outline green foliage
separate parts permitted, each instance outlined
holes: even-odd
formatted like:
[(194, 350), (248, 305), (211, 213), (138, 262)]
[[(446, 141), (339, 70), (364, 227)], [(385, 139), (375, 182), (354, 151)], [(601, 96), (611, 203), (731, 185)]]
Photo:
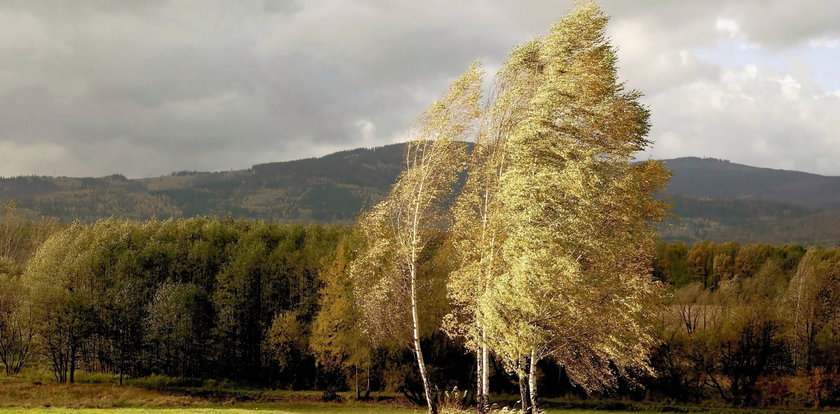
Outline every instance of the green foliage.
[(27, 288), (31, 290), (32, 307), (46, 354), (59, 381), (73, 381), (76, 369), (92, 369), (136, 376), (152, 372), (180, 376), (197, 376), (217, 372), (233, 378), (262, 378), (275, 367), (262, 343), (276, 313), (294, 311), (302, 323), (309, 324), (317, 310), (320, 268), (331, 256), (340, 237), (345, 231), (343, 227), (291, 226), (254, 221), (197, 218), (185, 220), (151, 221), (143, 223), (109, 219), (90, 225), (75, 223), (46, 241), (32, 260), (23, 277)]
[(35, 251), (47, 238), (61, 228), (58, 222), (54, 219), (36, 217), (23, 210), (19, 209), (16, 202), (11, 201), (0, 204), (0, 260), (6, 260), (7, 264), (24, 267)]
[[(349, 269), (359, 242), (359, 235), (354, 232), (344, 237), (338, 245), (334, 260), (322, 271), (320, 279), (324, 282), (320, 292), (319, 311), (313, 322), (310, 346), (318, 364), (332, 371), (339, 371), (341, 376), (349, 381), (352, 379), (357, 399), (362, 398), (359, 384), (360, 370), (369, 376), (372, 364), (373, 351), (370, 339), (364, 333), (362, 315), (355, 297), (355, 290), (349, 274)], [(366, 394), (370, 394), (369, 381)]]
[(670, 244), (661, 242), (657, 244), (657, 255), (658, 259), (654, 266), (654, 276), (663, 281), (667, 281), (673, 284), (677, 287), (681, 287), (698, 279), (697, 275), (692, 270), (691, 265), (687, 259), (688, 250), (683, 243), (678, 243)]
[(291, 311), (284, 311), (276, 315), (270, 327), (265, 335), (265, 345), (267, 354), (279, 367), (282, 372), (290, 373), (294, 375), (299, 371), (303, 362), (308, 347), (306, 327), (301, 322), (295, 312)]
[(212, 324), (209, 300), (195, 283), (181, 283), (165, 282), (158, 286), (151, 301), (146, 305), (144, 322), (145, 338), (150, 351), (146, 357), (146, 363), (153, 372), (173, 373), (181, 377), (192, 377), (201, 375), (200, 355), (209, 344), (210, 338), (208, 334)]
[[(4, 367), (23, 367), (22, 378), (43, 383), (45, 374), (33, 376), (33, 369), (47, 368), (59, 380), (118, 382), (122, 372), (128, 385), (144, 374), (158, 373), (160, 388), (201, 387), (205, 379), (230, 377), (237, 380), (298, 387), (322, 386), (397, 390), (418, 397), (423, 393), (411, 354), (385, 349), (371, 346), (366, 325), (359, 318), (355, 286), (347, 271), (362, 242), (344, 227), (294, 226), (243, 220), (198, 218), (142, 222), (107, 220), (91, 225), (75, 223), (56, 233), (35, 249), (30, 242), (18, 244), (12, 259), (0, 259), (0, 345), (29, 353)], [(660, 244), (652, 261), (655, 273), (676, 289), (672, 301), (660, 316), (663, 322), (652, 362), (659, 378), (641, 378), (651, 397), (688, 401), (720, 400), (752, 405), (824, 406), (840, 402), (840, 325), (838, 321), (840, 252), (834, 248), (703, 242), (692, 246)], [(423, 345), (428, 351), (429, 374), (435, 383), (469, 388), (474, 360), (464, 354), (460, 345), (435, 332), (446, 308), (441, 301), (427, 301)], [(437, 233), (422, 258), (420, 279), (433, 295), (442, 295), (442, 282), (455, 262), (445, 234)], [(574, 392), (563, 378), (544, 370), (540, 380), (547, 393)], [(16, 222), (10, 241), (21, 234), (47, 234), (55, 230), (28, 232), (46, 221), (25, 217)], [(492, 391), (515, 392), (498, 369)], [(38, 334), (28, 342), (28, 328)], [(541, 363), (541, 370), (558, 369)], [(10, 331), (19, 333), (8, 343)]]
[(26, 300), (26, 288), (21, 282), (20, 278), (22, 271), (15, 263), (8, 259), (0, 258), (0, 361), (3, 365), (6, 375), (18, 374), (30, 358), (32, 351), (32, 340), (34, 335), (32, 314)]

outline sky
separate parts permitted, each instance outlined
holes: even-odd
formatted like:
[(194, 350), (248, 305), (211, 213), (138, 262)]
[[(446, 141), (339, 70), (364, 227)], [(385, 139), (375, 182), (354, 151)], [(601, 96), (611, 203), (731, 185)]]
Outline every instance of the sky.
[[(282, 0), (88, 0), (81, 2), (57, 2), (50, 0), (0, 0), (0, 176), (34, 175), (101, 176), (118, 173), (131, 177), (157, 176), (180, 170), (214, 171), (247, 168), (254, 164), (325, 155), (340, 150), (402, 142), (409, 124), (474, 60), (480, 60), (490, 74), (498, 68), (514, 46), (546, 33), (553, 22), (569, 11), (570, 2), (554, 0), (396, 0), (392, 1)], [(641, 91), (652, 113), (651, 147), (638, 158), (711, 157), (757, 166), (840, 176), (840, 0), (602, 0), (602, 7), (611, 18), (607, 34), (618, 51), (621, 78), (629, 88)]]

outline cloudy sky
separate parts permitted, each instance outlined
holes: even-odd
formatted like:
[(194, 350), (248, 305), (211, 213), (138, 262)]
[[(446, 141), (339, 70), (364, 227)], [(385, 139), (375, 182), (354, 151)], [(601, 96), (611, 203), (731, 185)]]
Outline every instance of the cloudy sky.
[[(95, 0), (60, 2), (45, 0), (0, 0), (0, 177), (25, 174), (93, 176), (121, 173), (131, 177), (147, 177), (179, 170), (223, 170), (245, 168), (258, 163), (317, 156), (344, 149), (375, 146), (400, 141), (408, 125), (472, 60), (481, 59), (489, 71), (498, 67), (512, 47), (542, 33), (570, 7), (566, 0), (364, 1), (243, 0), (239, 1)], [(603, 7), (612, 18), (608, 32), (618, 48), (622, 77), (631, 88), (642, 90), (652, 113), (654, 147), (641, 158), (708, 156), (754, 165), (840, 176), (840, 0), (603, 0)]]

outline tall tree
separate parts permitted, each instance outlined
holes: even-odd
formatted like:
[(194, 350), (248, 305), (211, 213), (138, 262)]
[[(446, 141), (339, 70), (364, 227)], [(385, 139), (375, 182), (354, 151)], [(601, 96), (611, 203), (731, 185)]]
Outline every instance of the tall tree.
[(789, 328), (787, 334), (791, 347), (794, 369), (808, 371), (814, 369), (818, 356), (818, 338), (821, 336), (836, 337), (830, 325), (834, 324), (833, 330), (840, 331), (840, 316), (835, 308), (840, 304), (840, 275), (837, 270), (840, 263), (840, 251), (836, 248), (827, 249), (816, 246), (809, 248), (799, 263), (796, 273), (790, 281), (785, 298)]
[(20, 278), (22, 270), (9, 260), (0, 258), (0, 362), (4, 364), (6, 376), (18, 373), (28, 361), (31, 353), (34, 331), (31, 309), (25, 298), (26, 289), (21, 283)]
[(490, 351), (487, 340), (487, 332), (482, 319), (480, 305), (495, 278), (505, 272), (505, 264), (501, 256), (501, 247), (505, 237), (505, 226), (509, 224), (504, 219), (500, 197), (500, 180), (507, 167), (508, 159), (507, 139), (518, 123), (525, 119), (535, 85), (533, 78), (538, 72), (535, 43), (531, 42), (515, 49), (496, 77), (493, 93), (481, 116), (480, 127), (467, 166), (467, 180), (453, 208), (454, 223), (451, 234), (452, 243), (457, 256), (457, 267), (449, 276), (446, 289), (453, 307), (445, 320), (444, 329), (450, 336), (463, 338), (468, 349), (475, 353), (477, 364), (476, 397), (478, 412), (489, 411), (489, 389)]
[[(356, 399), (361, 399), (360, 384), (360, 371), (365, 371), (369, 379), (372, 351), (369, 340), (363, 333), (360, 311), (355, 299), (352, 281), (348, 276), (348, 272), (358, 240), (353, 234), (349, 234), (339, 242), (334, 260), (319, 274), (323, 283), (319, 300), (320, 308), (312, 324), (311, 349), (320, 365), (332, 370), (343, 371), (347, 378), (352, 376)], [(366, 396), (370, 393), (369, 381)]]
[(608, 19), (594, 3), (584, 1), (556, 24), (547, 36), (530, 43), (539, 73), (528, 78), (535, 90), (528, 103), (527, 116), (515, 124), (507, 140), (509, 159), (500, 180), (502, 211), (509, 226), (501, 248), (507, 270), (496, 279), (482, 306), (490, 343), (511, 367), (527, 365), (532, 410), (537, 410), (536, 362), (549, 356), (560, 363), (572, 381), (589, 390), (615, 385), (617, 376), (628, 376), (633, 369), (648, 370), (648, 352), (655, 340), (651, 327), (660, 286), (652, 280), (650, 265), (655, 250), (653, 224), (663, 217), (664, 204), (650, 197), (666, 184), (668, 175), (659, 162), (633, 164), (634, 154), (648, 146), (648, 111), (638, 102), (639, 92), (625, 91), (616, 74), (616, 55), (603, 33)]
[(23, 277), (24, 284), (29, 288), (32, 310), (37, 322), (37, 330), (42, 339), (56, 379), (59, 383), (74, 382), (76, 371), (79, 367), (79, 358), (85, 343), (94, 332), (97, 325), (96, 305), (101, 296), (101, 287), (110, 269), (101, 261), (101, 256), (113, 251), (110, 241), (112, 234), (125, 234), (125, 223), (114, 220), (105, 220), (93, 226), (86, 226), (77, 222), (46, 240), (36, 253)]
[(445, 200), (452, 190), (463, 162), (464, 145), (461, 141), (473, 133), (475, 121), (479, 114), (479, 100), (481, 89), (482, 75), (478, 65), (473, 65), (449, 87), (448, 93), (425, 112), (411, 130), (412, 138), (407, 147), (405, 168), (385, 200), (378, 204), (360, 220), (359, 224), (366, 246), (352, 265), (351, 271), (355, 278), (363, 314), (370, 319), (389, 322), (372, 324), (380, 327), (379, 331), (400, 336), (406, 331), (392, 323), (407, 322), (411, 346), (414, 352), (430, 414), (436, 413), (437, 408), (421, 347), (422, 335), (419, 282), (422, 271), (420, 265), (429, 243), (445, 222), (444, 208)]
[(200, 289), (194, 283), (176, 283), (166, 282), (160, 284), (145, 308), (146, 316), (143, 321), (145, 326), (145, 339), (150, 350), (146, 363), (154, 372), (172, 373), (184, 377), (197, 375), (198, 357), (207, 349), (208, 323), (210, 306)]

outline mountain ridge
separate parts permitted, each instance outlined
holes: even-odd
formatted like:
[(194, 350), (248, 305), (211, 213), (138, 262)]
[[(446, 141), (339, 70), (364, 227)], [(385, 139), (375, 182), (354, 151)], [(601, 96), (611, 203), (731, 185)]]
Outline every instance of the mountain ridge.
[(662, 161), (668, 167), (681, 173), (673, 175), (668, 191), (700, 197), (725, 198), (753, 198), (762, 200), (801, 204), (823, 208), (840, 208), (840, 176), (828, 176), (798, 171), (784, 170), (750, 166), (713, 158), (683, 157)]
[[(166, 176), (132, 179), (116, 174), (103, 177), (60, 177), (26, 176), (0, 179), (0, 201), (16, 200), (20, 207), (42, 215), (55, 216), (64, 221), (76, 219), (91, 221), (110, 216), (135, 220), (202, 215), (243, 217), (288, 222), (334, 222), (351, 223), (358, 214), (384, 197), (402, 169), (404, 144), (393, 144), (380, 147), (351, 149), (322, 156), (289, 161), (256, 164), (247, 169), (215, 172), (180, 171)], [(834, 221), (840, 224), (840, 178), (804, 172), (755, 167), (712, 158), (682, 157), (662, 161), (673, 173), (671, 182), (662, 196), (672, 200), (674, 217), (661, 227), (660, 234), (665, 240), (690, 242), (699, 240), (785, 243), (789, 242), (835, 244), (840, 243), (840, 226), (830, 224)]]

